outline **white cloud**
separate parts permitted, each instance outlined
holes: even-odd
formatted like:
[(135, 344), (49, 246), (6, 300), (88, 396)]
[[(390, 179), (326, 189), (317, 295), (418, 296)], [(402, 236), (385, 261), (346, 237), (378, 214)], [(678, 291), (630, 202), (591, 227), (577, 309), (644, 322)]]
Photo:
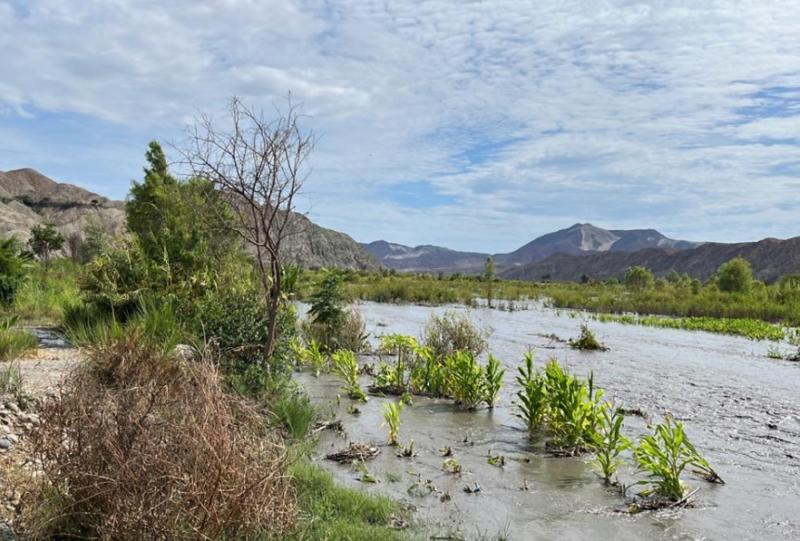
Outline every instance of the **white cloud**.
[[(454, 0), (384, 2), (307, 0), (190, 2), (30, 0), (24, 11), (0, 0), (0, 90), (0, 113), (9, 116), (76, 114), (113, 132), (171, 138), (196, 109), (216, 113), (232, 93), (268, 109), (290, 91), (305, 104), (309, 124), (320, 135), (305, 203), (313, 218), (365, 240), (380, 236), (403, 242), (435, 242), (465, 249), (508, 250), (545, 231), (591, 219), (609, 227), (652, 226), (689, 238), (729, 240), (800, 233), (785, 203), (797, 177), (773, 175), (774, 166), (797, 160), (798, 147), (785, 141), (797, 140), (800, 75), (800, 3), (789, 1), (755, 3), (705, 2), (636, 3), (624, 1), (465, 2)], [(386, 184), (426, 180), (456, 201), (434, 209), (409, 209), (378, 196)], [(121, 149), (117, 142), (112, 150), (121, 163), (135, 163), (143, 148)], [(62, 152), (69, 158), (77, 141), (67, 141)], [(123, 181), (139, 172), (125, 170)], [(724, 209), (750, 209), (746, 215)]]

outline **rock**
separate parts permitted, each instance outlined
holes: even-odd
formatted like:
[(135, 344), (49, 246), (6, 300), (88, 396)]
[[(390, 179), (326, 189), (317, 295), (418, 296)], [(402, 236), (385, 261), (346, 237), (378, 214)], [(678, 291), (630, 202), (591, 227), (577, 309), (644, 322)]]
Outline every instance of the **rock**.
[(189, 345), (183, 344), (177, 344), (174, 349), (173, 352), (180, 360), (185, 361), (191, 361), (197, 358), (197, 353), (196, 349)]
[(11, 440), (6, 437), (2, 437), (4, 438), (0, 438), (0, 450), (7, 450), (11, 448), (14, 444)]
[(10, 433), (5, 435), (3, 439), (5, 439), (9, 441), (13, 444), (17, 444), (19, 440), (18, 436), (12, 433)]

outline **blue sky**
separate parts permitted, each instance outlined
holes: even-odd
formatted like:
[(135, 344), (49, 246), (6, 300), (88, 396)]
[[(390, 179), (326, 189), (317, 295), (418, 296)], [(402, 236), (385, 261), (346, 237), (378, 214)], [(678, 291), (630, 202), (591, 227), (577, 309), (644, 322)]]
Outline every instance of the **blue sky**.
[(199, 110), (218, 117), (232, 94), (268, 110), (290, 93), (304, 105), (305, 125), (319, 136), (300, 207), (313, 220), (366, 242), (380, 238), (408, 244), (439, 244), (458, 249), (498, 252), (513, 249), (541, 234), (583, 221), (610, 228), (654, 227), (671, 236), (696, 240), (736, 241), (800, 235), (800, 2), (792, 1), (749, 2), (509, 1), (227, 0), (212, 2), (107, 0), (0, 0), (0, 171), (26, 166), (115, 198), (124, 197), (132, 179), (140, 178), (146, 142), (153, 139), (180, 144), (182, 131)]

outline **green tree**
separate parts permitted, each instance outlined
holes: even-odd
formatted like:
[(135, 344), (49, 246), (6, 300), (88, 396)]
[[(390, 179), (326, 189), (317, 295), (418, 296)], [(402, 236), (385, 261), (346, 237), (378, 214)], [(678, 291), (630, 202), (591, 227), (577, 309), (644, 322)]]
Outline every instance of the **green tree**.
[(737, 257), (727, 262), (722, 264), (717, 271), (717, 285), (721, 291), (733, 293), (746, 293), (752, 288), (753, 282), (753, 273), (749, 262), (741, 257)]
[(486, 284), (486, 292), (488, 304), (488, 308), (492, 308), (493, 290), (493, 284), (495, 280), (495, 265), (492, 257), (487, 257), (485, 264), (484, 272), (483, 277)]
[(640, 291), (648, 289), (652, 287), (654, 283), (654, 277), (652, 272), (644, 266), (635, 266), (628, 269), (625, 275), (624, 282), (629, 289), (636, 291)]
[(31, 237), (29, 241), (29, 245), (33, 253), (43, 261), (46, 268), (48, 266), (52, 253), (59, 250), (64, 246), (65, 240), (64, 236), (55, 228), (54, 224), (49, 222), (47, 223), (35, 226), (31, 230)]
[(149, 165), (144, 168), (144, 180), (140, 183), (134, 182), (126, 206), (126, 212), (129, 228), (138, 238), (143, 251), (148, 260), (169, 269), (172, 279), (179, 282), (216, 272), (239, 246), (229, 225), (231, 217), (227, 204), (222, 200), (219, 192), (206, 180), (194, 178), (184, 182), (177, 180), (169, 174), (166, 158), (160, 146), (156, 141), (151, 141), (145, 156)]
[(0, 304), (4, 307), (8, 307), (14, 302), (18, 289), (22, 284), (27, 274), (28, 266), (27, 258), (21, 253), (18, 241), (13, 237), (0, 240)]
[(326, 274), (319, 286), (313, 293), (311, 297), (311, 306), (309, 313), (313, 323), (324, 327), (324, 338), (325, 346), (329, 349), (335, 345), (335, 341), (345, 322), (344, 299), (341, 277), (336, 272), (332, 271)]

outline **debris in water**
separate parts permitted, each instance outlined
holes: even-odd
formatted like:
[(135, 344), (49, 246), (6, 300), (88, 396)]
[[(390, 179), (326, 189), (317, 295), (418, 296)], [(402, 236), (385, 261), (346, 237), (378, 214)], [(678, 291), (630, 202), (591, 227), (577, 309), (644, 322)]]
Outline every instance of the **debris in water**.
[(341, 463), (346, 463), (356, 461), (364, 461), (375, 457), (381, 452), (377, 446), (363, 443), (352, 443), (345, 449), (326, 455), (326, 459)]
[(452, 448), (448, 446), (449, 447), (445, 447), (438, 449), (440, 456), (445, 457), (451, 457), (453, 454)]
[(474, 483), (470, 485), (466, 485), (463, 490), (466, 493), (471, 494), (480, 493), (481, 491), (481, 487), (478, 483)]

